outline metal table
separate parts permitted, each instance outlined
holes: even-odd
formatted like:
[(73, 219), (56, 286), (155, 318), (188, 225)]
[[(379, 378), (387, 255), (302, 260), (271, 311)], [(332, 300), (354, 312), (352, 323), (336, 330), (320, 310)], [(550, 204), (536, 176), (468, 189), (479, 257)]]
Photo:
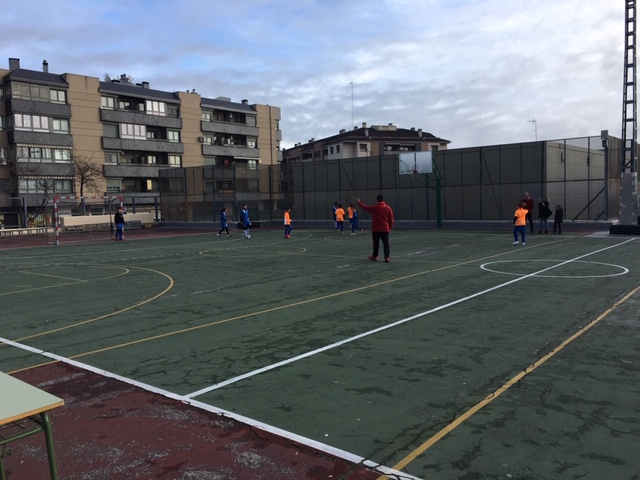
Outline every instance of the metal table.
[(40, 389), (4, 373), (0, 372), (0, 480), (6, 480), (4, 464), (4, 455), (12, 453), (8, 445), (13, 442), (41, 432), (45, 434), (51, 479), (58, 480), (56, 461), (55, 456), (51, 423), (48, 412), (64, 404), (63, 400)]

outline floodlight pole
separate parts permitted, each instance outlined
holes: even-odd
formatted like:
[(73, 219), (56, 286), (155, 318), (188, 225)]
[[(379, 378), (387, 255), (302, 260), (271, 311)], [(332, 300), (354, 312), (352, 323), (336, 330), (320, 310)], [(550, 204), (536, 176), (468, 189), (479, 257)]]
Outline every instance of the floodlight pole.
[(636, 76), (636, 9), (635, 0), (626, 0), (625, 31), (625, 46), (622, 121), (622, 169), (620, 191), (621, 197), (619, 222), (623, 225), (637, 225), (638, 194), (637, 179), (637, 99)]

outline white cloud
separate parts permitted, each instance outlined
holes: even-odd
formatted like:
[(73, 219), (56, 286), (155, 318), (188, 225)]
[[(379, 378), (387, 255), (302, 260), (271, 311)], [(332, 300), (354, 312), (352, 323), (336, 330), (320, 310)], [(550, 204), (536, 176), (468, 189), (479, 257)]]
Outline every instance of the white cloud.
[(362, 122), (419, 128), (452, 141), (452, 147), (468, 146), (533, 140), (531, 118), (536, 118), (539, 139), (595, 135), (605, 128), (618, 135), (622, 105), (622, 71), (624, 36), (624, 4), (597, 0), (388, 0), (377, 2), (358, 0), (237, 0), (221, 3), (199, 0), (157, 0), (153, 3), (137, 0), (70, 0), (59, 4), (25, 0), (4, 5), (0, 23), (3, 33), (0, 56), (21, 58), (23, 68), (39, 69), (43, 58), (49, 61), (50, 71), (79, 73), (98, 77), (128, 73), (138, 81), (150, 81), (152, 88), (171, 90), (196, 89), (201, 95), (282, 106), (283, 146), (329, 135)]

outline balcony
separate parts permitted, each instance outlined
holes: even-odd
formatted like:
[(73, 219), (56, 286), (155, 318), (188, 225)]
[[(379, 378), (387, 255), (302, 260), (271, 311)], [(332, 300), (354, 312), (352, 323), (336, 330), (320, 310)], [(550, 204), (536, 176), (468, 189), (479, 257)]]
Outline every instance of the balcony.
[(122, 123), (160, 127), (176, 130), (182, 130), (182, 119), (180, 118), (147, 114), (143, 112), (138, 112), (126, 110), (118, 110), (100, 109), (100, 118), (102, 122), (117, 123)]
[(182, 143), (172, 142), (165, 140), (143, 140), (125, 139), (109, 137), (102, 137), (102, 148), (105, 150), (133, 151), (156, 152), (160, 152), (174, 154), (184, 154), (184, 146)]
[(211, 145), (205, 144), (203, 147), (203, 155), (208, 156), (218, 156), (260, 160), (260, 150), (256, 148), (249, 148), (245, 146), (229, 145)]

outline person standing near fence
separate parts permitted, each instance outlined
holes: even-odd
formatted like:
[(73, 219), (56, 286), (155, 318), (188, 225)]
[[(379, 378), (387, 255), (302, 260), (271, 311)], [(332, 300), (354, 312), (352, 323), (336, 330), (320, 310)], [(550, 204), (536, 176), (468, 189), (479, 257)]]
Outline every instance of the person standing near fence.
[(379, 250), (379, 244), (381, 240), (383, 244), (384, 262), (390, 262), (390, 249), (389, 236), (394, 224), (394, 217), (392, 209), (384, 202), (384, 198), (381, 194), (377, 196), (377, 204), (369, 206), (361, 202), (359, 198), (355, 198), (359, 207), (372, 214), (372, 225), (371, 225), (373, 245), (373, 250), (372, 255), (367, 258), (372, 261), (377, 261)]
[(554, 220), (554, 228), (553, 233), (561, 234), (562, 225), (563, 221), (564, 213), (562, 208), (561, 205), (557, 204), (555, 209)]
[(220, 237), (221, 233), (226, 230), (227, 236), (231, 236), (231, 235), (228, 228), (227, 211), (226, 213), (227, 209), (225, 206), (221, 211), (220, 218), (220, 224), (221, 228), (217, 234), (218, 237)]
[(245, 239), (251, 239), (251, 223), (249, 215), (249, 212), (247, 204), (244, 204), (241, 213), (241, 221), (243, 229)]
[(528, 192), (525, 192), (523, 198), (520, 202), (524, 204), (524, 207), (527, 211), (526, 220), (529, 222), (531, 235), (534, 233), (533, 215), (534, 205), (533, 199), (530, 196)]
[(541, 234), (544, 226), (544, 233), (548, 235), (548, 219), (552, 213), (549, 207), (549, 202), (548, 197), (544, 196), (539, 199), (538, 207), (539, 225), (539, 229), (538, 234)]
[(290, 215), (290, 208), (286, 208), (284, 215), (284, 223), (285, 227), (284, 236), (285, 239), (291, 239), (290, 234), (292, 230), (291, 220)]
[(124, 241), (124, 224), (125, 224), (123, 211), (122, 207), (119, 207), (115, 215), (114, 219), (115, 227), (116, 227), (115, 240), (120, 240)]

